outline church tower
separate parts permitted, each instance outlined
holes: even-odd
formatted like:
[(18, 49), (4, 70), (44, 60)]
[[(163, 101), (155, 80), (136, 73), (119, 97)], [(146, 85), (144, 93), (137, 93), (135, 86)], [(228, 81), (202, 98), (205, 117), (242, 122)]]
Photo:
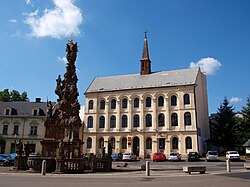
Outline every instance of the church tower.
[(148, 46), (147, 41), (147, 31), (145, 31), (144, 42), (143, 48), (142, 59), (140, 60), (141, 62), (141, 66), (140, 75), (147, 75), (151, 73), (151, 62), (149, 58)]

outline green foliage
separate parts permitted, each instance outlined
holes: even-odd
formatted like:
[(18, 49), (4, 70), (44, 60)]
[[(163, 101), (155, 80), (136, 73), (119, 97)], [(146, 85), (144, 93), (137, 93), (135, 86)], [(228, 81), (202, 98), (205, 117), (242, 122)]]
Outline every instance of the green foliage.
[(12, 90), (10, 93), (8, 89), (4, 89), (3, 91), (0, 91), (0, 101), (6, 102), (15, 101), (28, 101), (28, 99), (27, 92), (25, 91), (21, 94), (16, 90)]
[(6, 102), (10, 101), (10, 94), (8, 89), (4, 89), (3, 91), (0, 91), (0, 101), (2, 101)]
[(215, 123), (211, 124), (211, 134), (212, 143), (217, 146), (220, 147), (224, 148), (224, 150), (227, 150), (232, 149), (235, 147), (236, 135), (235, 133), (237, 129), (237, 123), (233, 106), (230, 106), (228, 101), (226, 97), (223, 102), (218, 109), (218, 111), (216, 114)]
[(240, 147), (246, 142), (250, 139), (250, 97), (248, 97), (246, 106), (243, 107), (241, 112), (242, 116), (243, 117), (238, 118), (239, 128), (237, 130), (237, 145)]

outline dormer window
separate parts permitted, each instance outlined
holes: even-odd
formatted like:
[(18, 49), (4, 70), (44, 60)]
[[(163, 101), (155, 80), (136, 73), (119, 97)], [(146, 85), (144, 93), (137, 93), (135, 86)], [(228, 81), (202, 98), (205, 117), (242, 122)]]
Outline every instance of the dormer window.
[(5, 111), (5, 115), (10, 115), (10, 109), (6, 109)]
[(33, 115), (36, 116), (37, 116), (37, 112), (36, 108), (33, 112)]

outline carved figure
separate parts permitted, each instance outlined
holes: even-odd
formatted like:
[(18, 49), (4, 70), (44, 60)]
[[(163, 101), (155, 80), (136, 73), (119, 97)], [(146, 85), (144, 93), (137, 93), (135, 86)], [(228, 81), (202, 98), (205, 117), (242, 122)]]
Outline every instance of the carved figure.
[(50, 100), (49, 103), (47, 100), (47, 108), (48, 106), (47, 112), (47, 116), (48, 118), (52, 118), (53, 106)]
[(21, 156), (23, 151), (23, 144), (20, 138), (19, 141), (16, 147), (16, 151), (17, 155)]

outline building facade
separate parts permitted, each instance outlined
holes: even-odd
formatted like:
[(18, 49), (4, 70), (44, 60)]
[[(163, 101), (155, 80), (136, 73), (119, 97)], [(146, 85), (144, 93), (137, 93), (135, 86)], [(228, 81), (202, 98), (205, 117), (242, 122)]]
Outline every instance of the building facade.
[(44, 125), (44, 121), (46, 114), (47, 102), (42, 102), (38, 97), (35, 102), (22, 101), (4, 102), (0, 102), (0, 134), (2, 134), (6, 141), (6, 145), (1, 148), (1, 153), (9, 154), (10, 153), (15, 152), (16, 144), (21, 140), (24, 145), (29, 144), (30, 152), (36, 152), (41, 153), (41, 143), (40, 143), (44, 136), (45, 129)]
[(103, 147), (107, 148), (109, 143), (113, 146), (113, 152), (132, 152), (143, 158), (150, 158), (154, 152), (164, 152), (167, 156), (171, 152), (179, 152), (184, 157), (189, 152), (197, 150), (200, 154), (206, 152), (206, 147), (205, 143), (209, 136), (209, 129), (208, 106), (206, 80), (206, 75), (201, 72), (199, 68), (185, 69), (171, 71), (151, 72), (151, 62), (149, 58), (147, 38), (145, 34), (140, 74), (135, 74), (96, 78), (93, 81), (85, 92), (84, 139), (84, 152), (97, 154), (101, 153)]

